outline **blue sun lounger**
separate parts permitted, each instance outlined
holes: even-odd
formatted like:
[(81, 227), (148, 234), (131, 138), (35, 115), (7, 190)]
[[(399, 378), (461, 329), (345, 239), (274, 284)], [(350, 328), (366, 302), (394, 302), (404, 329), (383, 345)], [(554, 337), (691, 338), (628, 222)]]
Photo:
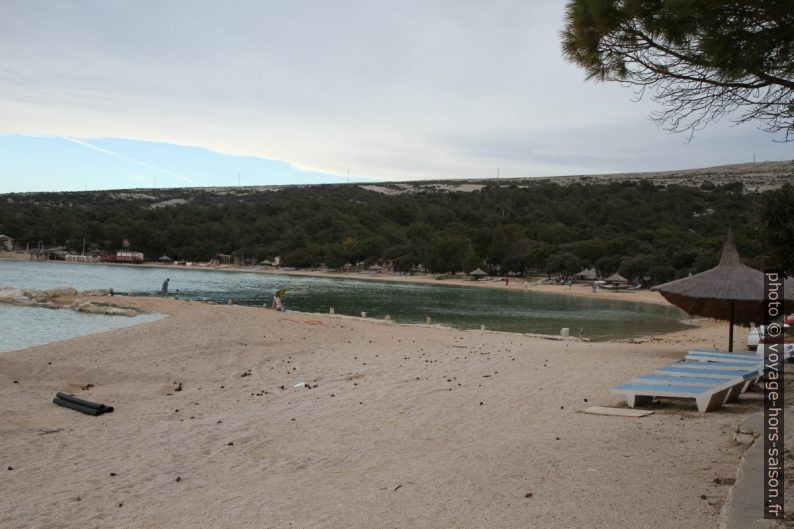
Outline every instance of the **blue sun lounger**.
[(640, 375), (634, 378), (631, 382), (646, 384), (662, 384), (684, 386), (707, 386), (709, 387), (725, 385), (731, 388), (726, 398), (725, 402), (732, 402), (738, 399), (745, 386), (745, 379), (735, 377), (713, 378), (689, 377), (683, 377), (672, 375), (657, 374), (652, 374)]
[(730, 361), (761, 362), (763, 362), (763, 356), (753, 353), (734, 353), (715, 351), (695, 350), (688, 350), (688, 355), (694, 355), (706, 358), (726, 359)]
[(751, 360), (762, 359), (762, 355), (756, 353), (736, 352), (730, 352), (708, 349), (693, 349), (688, 351), (689, 354), (695, 353), (710, 356), (724, 357)]
[(755, 366), (763, 366), (764, 361), (763, 358), (758, 357), (754, 358), (740, 358), (733, 355), (725, 355), (709, 354), (698, 352), (694, 352), (690, 351), (685, 357), (685, 360), (701, 362), (711, 362), (723, 364)]
[(684, 363), (664, 367), (657, 369), (657, 374), (691, 378), (699, 378), (722, 379), (727, 377), (744, 379), (745, 383), (742, 392), (746, 391), (750, 384), (760, 378), (757, 370), (753, 370), (730, 368), (724, 369), (712, 367), (712, 363), (699, 363), (691, 362), (689, 366)]
[(753, 372), (758, 376), (762, 376), (764, 367), (762, 362), (749, 363), (743, 362), (709, 362), (689, 361), (683, 360), (671, 364), (671, 367), (684, 367), (693, 369), (734, 370)]
[(611, 393), (621, 394), (625, 396), (629, 407), (633, 408), (639, 405), (650, 404), (656, 397), (681, 398), (695, 398), (699, 413), (705, 413), (717, 409), (724, 403), (731, 389), (729, 385), (709, 386), (686, 386), (666, 384), (652, 384), (630, 383), (609, 388)]
[[(736, 352), (728, 352), (716, 350), (704, 349), (694, 349), (689, 351), (690, 354), (696, 353), (700, 355), (732, 358), (744, 360), (757, 360), (763, 362), (764, 360), (764, 352), (762, 347), (756, 353)], [(794, 347), (785, 347), (783, 354), (784, 358), (791, 360), (794, 356)]]

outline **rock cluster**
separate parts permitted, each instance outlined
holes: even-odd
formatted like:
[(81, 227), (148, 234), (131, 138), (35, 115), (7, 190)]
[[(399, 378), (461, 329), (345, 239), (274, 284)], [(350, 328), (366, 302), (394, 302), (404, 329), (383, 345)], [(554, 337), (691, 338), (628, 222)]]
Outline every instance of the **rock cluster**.
[(112, 289), (95, 289), (79, 293), (75, 288), (65, 286), (47, 290), (10, 288), (8, 287), (0, 288), (0, 303), (6, 303), (15, 305), (59, 309), (64, 308), (86, 313), (128, 316), (137, 316), (140, 312), (135, 309), (118, 307), (85, 299), (85, 297), (99, 297), (112, 295)]

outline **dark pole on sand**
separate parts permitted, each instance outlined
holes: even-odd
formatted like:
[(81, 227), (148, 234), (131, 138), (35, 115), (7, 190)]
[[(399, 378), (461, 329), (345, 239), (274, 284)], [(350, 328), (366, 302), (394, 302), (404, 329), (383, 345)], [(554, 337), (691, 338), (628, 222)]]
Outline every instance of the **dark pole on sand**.
[(733, 347), (734, 325), (734, 300), (730, 300), (730, 310), (729, 345), (728, 352), (733, 352)]

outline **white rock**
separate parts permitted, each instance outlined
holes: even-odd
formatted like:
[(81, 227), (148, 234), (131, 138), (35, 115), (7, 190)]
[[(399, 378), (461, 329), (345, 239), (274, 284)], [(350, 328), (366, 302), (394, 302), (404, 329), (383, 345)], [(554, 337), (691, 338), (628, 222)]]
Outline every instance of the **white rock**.
[(131, 309), (127, 309), (116, 307), (105, 307), (104, 313), (110, 315), (117, 315), (130, 317), (138, 315), (136, 311)]
[(31, 306), (35, 305), (35, 301), (34, 300), (27, 297), (19, 297), (14, 300), (14, 304), (16, 305), (23, 306)]
[(36, 300), (37, 301), (47, 301), (49, 298), (48, 293), (42, 290), (33, 290), (28, 297), (30, 297)]
[(63, 296), (72, 296), (77, 295), (77, 291), (75, 288), (67, 286), (62, 286), (47, 290), (45, 293), (49, 298), (55, 298)]
[(110, 294), (110, 289), (91, 289), (93, 290), (89, 290), (83, 291), (79, 295), (86, 296), (109, 296)]
[(21, 289), (13, 288), (4, 288), (0, 290), (0, 302), (11, 303), (15, 303), (18, 298), (25, 297), (23, 292)]

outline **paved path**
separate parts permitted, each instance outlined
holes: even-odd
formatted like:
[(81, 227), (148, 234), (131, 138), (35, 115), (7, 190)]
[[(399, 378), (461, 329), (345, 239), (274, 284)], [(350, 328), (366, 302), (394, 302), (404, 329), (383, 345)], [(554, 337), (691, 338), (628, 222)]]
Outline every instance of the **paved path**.
[[(755, 442), (745, 453), (741, 461), (737, 474), (737, 479), (729, 494), (727, 501), (723, 509), (720, 529), (766, 529), (770, 527), (772, 520), (763, 520), (763, 492), (764, 488), (763, 479), (763, 412), (758, 412), (743, 420), (739, 428), (746, 432), (751, 432), (757, 436)], [(788, 408), (785, 413), (785, 446), (794, 447), (794, 408)]]

